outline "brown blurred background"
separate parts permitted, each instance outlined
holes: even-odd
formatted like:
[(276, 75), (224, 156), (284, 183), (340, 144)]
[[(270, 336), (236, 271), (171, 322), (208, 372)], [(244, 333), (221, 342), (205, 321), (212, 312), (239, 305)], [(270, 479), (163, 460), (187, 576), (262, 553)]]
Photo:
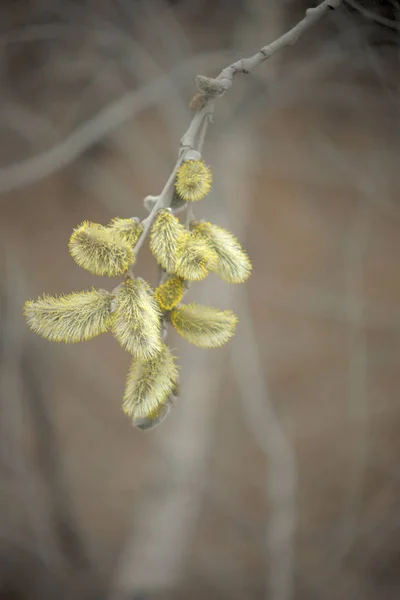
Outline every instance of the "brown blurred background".
[[(0, 6), (0, 331), (0, 599), (215, 600), (396, 600), (400, 598), (400, 289), (399, 56), (400, 2), (350, 1), (327, 16), (294, 45), (259, 67), (253, 74), (239, 79), (219, 103), (204, 147), (204, 158), (213, 169), (214, 187), (197, 214), (234, 231), (252, 256), (255, 271), (246, 285), (229, 287), (212, 276), (191, 288), (189, 299), (237, 311), (241, 321), (235, 339), (222, 349), (206, 351), (190, 347), (171, 333), (169, 341), (181, 359), (181, 396), (165, 423), (147, 434), (133, 428), (120, 409), (129, 357), (109, 334), (77, 346), (53, 345), (27, 330), (20, 310), (26, 299), (96, 286), (112, 289), (117, 281), (93, 277), (77, 267), (68, 254), (67, 241), (74, 226), (86, 219), (106, 224), (112, 216), (144, 218), (143, 197), (160, 192), (176, 159), (179, 140), (191, 119), (188, 107), (196, 74), (216, 75), (224, 66), (273, 40), (301, 18), (309, 2), (274, 0), (64, 0), (3, 0)], [(155, 284), (156, 271), (148, 250), (141, 251), (137, 272)]]

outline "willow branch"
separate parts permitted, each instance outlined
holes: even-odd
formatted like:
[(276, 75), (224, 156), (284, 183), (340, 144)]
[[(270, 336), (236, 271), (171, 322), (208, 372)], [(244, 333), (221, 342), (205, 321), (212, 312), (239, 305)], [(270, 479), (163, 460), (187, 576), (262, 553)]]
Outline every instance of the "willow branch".
[(190, 103), (193, 108), (198, 108), (187, 130), (180, 140), (180, 148), (178, 158), (173, 170), (163, 190), (152, 206), (150, 214), (144, 221), (144, 230), (135, 248), (135, 255), (139, 251), (157, 213), (160, 209), (170, 207), (173, 195), (175, 174), (182, 162), (191, 158), (201, 157), (201, 152), (208, 125), (212, 120), (214, 112), (214, 100), (223, 96), (233, 83), (233, 78), (238, 74), (248, 74), (282, 48), (296, 43), (300, 36), (315, 23), (329, 10), (334, 10), (341, 4), (342, 0), (325, 0), (315, 8), (306, 9), (305, 17), (290, 30), (274, 41), (263, 47), (255, 54), (247, 58), (242, 58), (223, 69), (215, 79), (199, 75), (195, 78), (199, 92)]

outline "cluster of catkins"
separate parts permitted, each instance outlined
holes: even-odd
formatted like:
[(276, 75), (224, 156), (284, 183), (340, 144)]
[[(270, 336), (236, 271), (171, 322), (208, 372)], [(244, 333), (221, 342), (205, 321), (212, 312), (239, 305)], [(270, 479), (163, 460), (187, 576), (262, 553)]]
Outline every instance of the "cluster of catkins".
[[(86, 221), (73, 231), (69, 244), (70, 254), (78, 265), (95, 275), (114, 276), (125, 274), (125, 280), (111, 292), (95, 289), (55, 297), (46, 295), (34, 301), (25, 302), (24, 311), (28, 325), (35, 332), (51, 341), (73, 343), (91, 339), (108, 330), (133, 357), (125, 388), (123, 409), (137, 427), (147, 429), (160, 422), (169, 411), (171, 403), (177, 394), (178, 372), (172, 353), (164, 341), (165, 324), (171, 323), (182, 337), (192, 344), (205, 348), (219, 347), (233, 336), (238, 318), (230, 311), (194, 304), (181, 304), (182, 299), (189, 282), (203, 280), (211, 270), (227, 282), (238, 283), (245, 281), (251, 272), (251, 263), (235, 237), (223, 228), (207, 222), (193, 221), (185, 227), (168, 207), (157, 212), (150, 231), (150, 248), (162, 272), (161, 282), (154, 291), (144, 279), (133, 277), (131, 267), (135, 260), (135, 245), (144, 233), (144, 225), (137, 219), (114, 218), (107, 227)], [(211, 171), (200, 159), (183, 162), (177, 172), (175, 182), (175, 193), (183, 203), (200, 200), (209, 192), (211, 185)]]

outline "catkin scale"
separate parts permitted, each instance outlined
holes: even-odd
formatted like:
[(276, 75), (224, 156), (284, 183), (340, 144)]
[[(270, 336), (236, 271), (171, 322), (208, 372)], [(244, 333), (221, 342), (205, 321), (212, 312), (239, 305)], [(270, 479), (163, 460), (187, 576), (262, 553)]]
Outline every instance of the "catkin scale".
[(193, 231), (183, 238), (177, 248), (177, 252), (178, 258), (175, 265), (175, 274), (187, 281), (199, 281), (205, 278), (208, 274), (209, 270), (213, 268), (217, 259), (216, 253), (206, 239), (198, 235)]
[(150, 239), (150, 249), (159, 265), (168, 273), (173, 273), (174, 271), (178, 254), (178, 248), (189, 234), (184, 227), (175, 216), (173, 216), (169, 210), (161, 210), (158, 214), (151, 230)]
[(133, 423), (136, 427), (142, 430), (146, 430), (151, 429), (158, 425), (165, 420), (169, 413), (171, 408), (171, 404), (168, 399), (162, 404), (160, 404), (145, 417), (139, 418), (134, 420)]
[(150, 359), (161, 349), (160, 324), (160, 312), (149, 284), (141, 279), (128, 279), (119, 287), (116, 297), (116, 307), (111, 318), (110, 330), (122, 347), (134, 356), (143, 359)]
[(183, 280), (179, 277), (173, 276), (164, 283), (157, 287), (154, 292), (155, 298), (159, 305), (162, 311), (166, 311), (170, 310), (179, 304), (183, 296), (185, 289), (185, 284)]
[(131, 246), (135, 246), (141, 235), (143, 231), (143, 226), (139, 219), (119, 218), (117, 217), (112, 219), (112, 220), (108, 226), (112, 231), (121, 237)]
[(75, 229), (69, 240), (69, 250), (71, 255), (77, 264), (91, 273), (95, 275), (106, 276), (116, 276), (124, 273), (127, 269), (134, 261), (134, 255), (132, 247), (121, 237), (111, 229), (98, 224), (85, 221), (79, 227)]
[(192, 231), (197, 233), (203, 237), (210, 245), (215, 252), (217, 258), (212, 269), (223, 280), (229, 283), (242, 283), (251, 275), (252, 266), (249, 258), (234, 235), (222, 228), (208, 222), (194, 221), (190, 225)]
[(174, 309), (170, 315), (170, 320), (173, 325), (180, 335), (190, 343), (203, 348), (213, 348), (221, 346), (229, 340), (234, 334), (237, 321), (237, 317), (233, 312), (228, 310), (222, 311), (215, 308), (192, 303), (187, 305), (182, 305)]
[(113, 296), (106, 291), (94, 289), (90, 291), (73, 293), (56, 297), (45, 295), (35, 301), (29, 301), (25, 303), (24, 312), (28, 326), (36, 333), (49, 340), (56, 342), (73, 343), (90, 340), (98, 335), (107, 331), (110, 321), (110, 312)]
[(142, 421), (147, 419), (154, 420), (163, 415), (164, 407), (168, 401), (169, 397), (173, 391), (178, 377), (178, 372), (174, 359), (170, 350), (166, 345), (162, 345), (160, 351), (152, 358), (148, 360), (133, 359), (127, 379), (122, 407), (124, 412), (131, 417), (134, 424), (143, 425)]

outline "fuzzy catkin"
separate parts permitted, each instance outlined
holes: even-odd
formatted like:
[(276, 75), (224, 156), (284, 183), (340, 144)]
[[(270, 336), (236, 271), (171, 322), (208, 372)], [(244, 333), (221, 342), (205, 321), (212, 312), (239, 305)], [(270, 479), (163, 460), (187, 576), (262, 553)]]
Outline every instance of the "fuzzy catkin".
[(166, 345), (162, 345), (160, 351), (152, 358), (148, 360), (133, 359), (126, 384), (123, 403), (122, 407), (124, 412), (131, 417), (134, 424), (138, 422), (139, 427), (143, 419), (149, 419), (154, 421), (163, 416), (165, 406), (169, 397), (173, 391), (178, 377), (178, 371), (174, 362), (174, 358), (170, 350)]
[(178, 195), (185, 201), (198, 201), (205, 197), (209, 192), (211, 188), (212, 176), (210, 168), (205, 165), (201, 160), (189, 160), (184, 162), (179, 168), (176, 176), (175, 187)]
[(178, 305), (182, 298), (185, 290), (185, 281), (178, 277), (173, 276), (155, 289), (154, 295), (160, 307), (164, 311), (168, 311)]
[(205, 278), (208, 274), (210, 269), (214, 268), (217, 258), (216, 253), (206, 239), (192, 231), (182, 240), (177, 249), (178, 257), (175, 267), (175, 274), (187, 281), (199, 281)]
[(135, 246), (141, 235), (144, 229), (142, 224), (139, 219), (120, 218), (114, 217), (108, 226), (113, 232), (117, 234), (127, 242), (131, 246)]
[(86, 221), (76, 228), (70, 238), (69, 245), (70, 254), (78, 265), (95, 275), (106, 276), (116, 276), (124, 273), (127, 269), (134, 261), (134, 255), (132, 247), (121, 237), (111, 229), (98, 224)]
[(191, 230), (204, 237), (216, 253), (217, 259), (212, 269), (223, 280), (229, 283), (242, 283), (250, 276), (252, 268), (250, 260), (235, 236), (228, 231), (218, 226), (207, 222), (195, 221), (190, 224)]
[(57, 342), (72, 343), (89, 340), (107, 331), (110, 321), (110, 310), (113, 297), (106, 291), (94, 289), (90, 291), (72, 293), (55, 297), (46, 295), (34, 301), (25, 302), (24, 312), (28, 325), (34, 332), (51, 341)]
[(173, 273), (174, 271), (178, 255), (178, 248), (189, 234), (184, 227), (175, 216), (173, 216), (169, 210), (161, 210), (158, 214), (151, 230), (150, 239), (150, 249), (159, 265), (168, 273)]
[(116, 308), (112, 315), (110, 330), (123, 348), (137, 358), (146, 359), (152, 358), (161, 349), (160, 320), (161, 315), (150, 286), (147, 282), (141, 279), (129, 279), (122, 284), (117, 293), (116, 300)]
[(181, 305), (173, 310), (170, 315), (170, 320), (173, 325), (180, 335), (190, 343), (203, 348), (213, 348), (221, 346), (229, 340), (234, 334), (236, 325), (238, 320), (235, 314), (229, 310), (222, 311), (212, 307), (193, 304)]

